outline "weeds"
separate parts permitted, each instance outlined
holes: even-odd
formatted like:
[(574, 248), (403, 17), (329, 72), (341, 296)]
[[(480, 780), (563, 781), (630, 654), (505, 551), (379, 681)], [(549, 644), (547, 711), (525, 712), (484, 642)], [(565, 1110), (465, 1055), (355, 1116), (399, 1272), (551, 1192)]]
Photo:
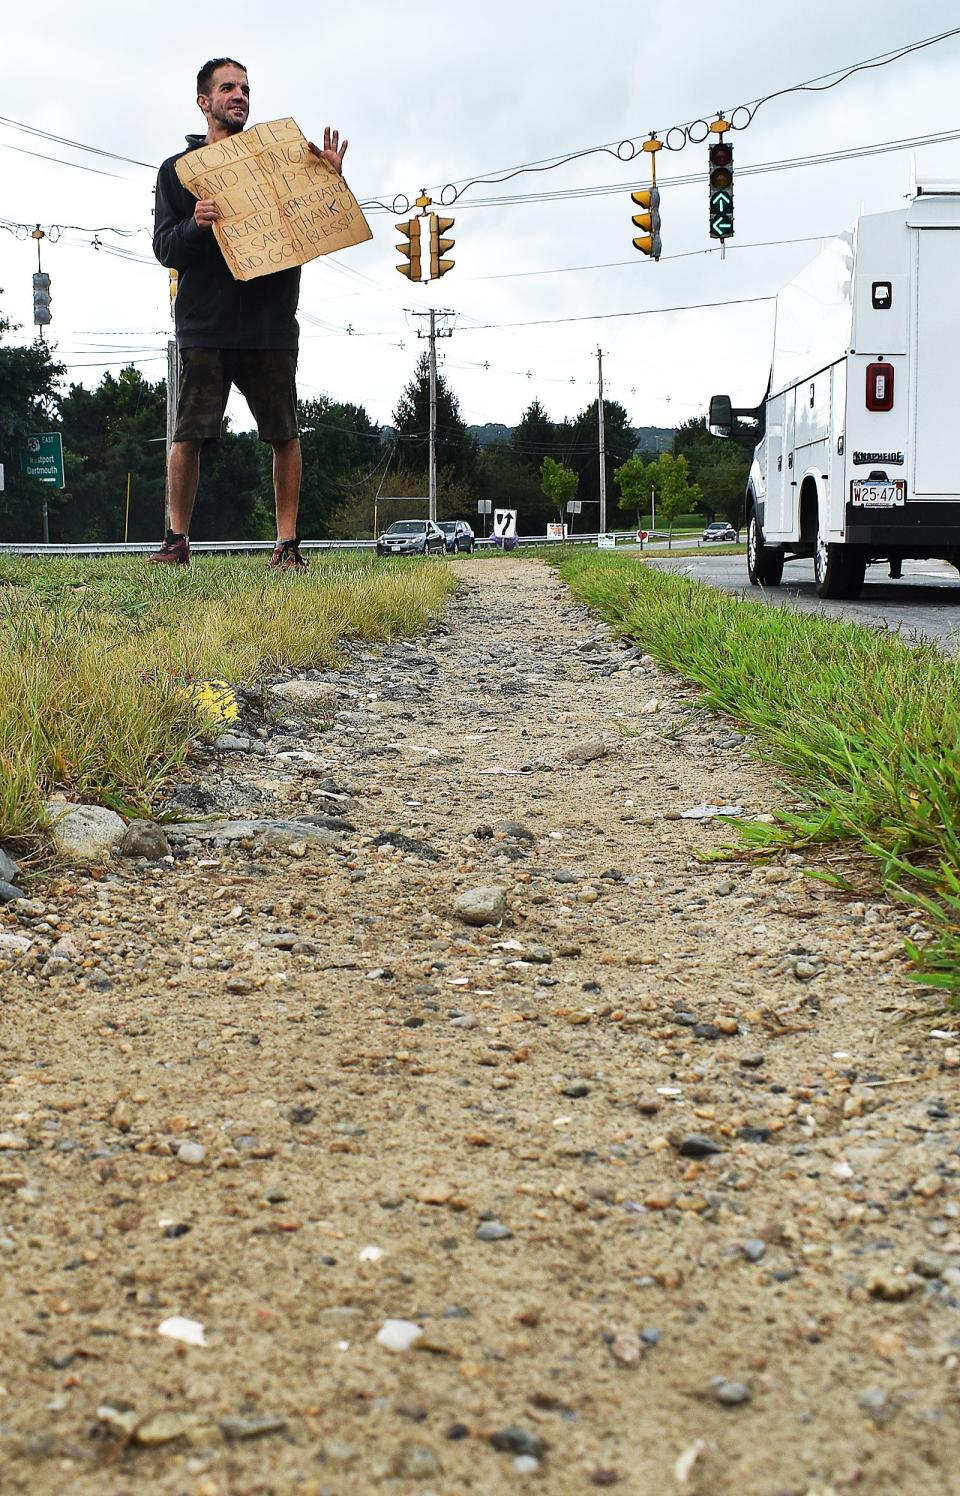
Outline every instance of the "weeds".
[(960, 665), (929, 643), (908, 644), (888, 631), (767, 607), (637, 563), (634, 558), (570, 555), (560, 560), (560, 572), (575, 594), (622, 632), (638, 639), (653, 657), (704, 687), (703, 704), (732, 716), (755, 732), (765, 756), (788, 771), (799, 785), (810, 811), (777, 813), (774, 826), (751, 825), (746, 834), (752, 847), (856, 841), (874, 857), (883, 884), (922, 908), (937, 937), (924, 949), (910, 948), (924, 980), (960, 994), (960, 701)]
[(56, 789), (130, 813), (145, 813), (158, 786), (182, 763), (191, 737), (210, 730), (196, 704), (177, 690), (184, 679), (221, 678), (249, 688), (277, 668), (303, 669), (333, 664), (339, 639), (381, 640), (422, 631), (437, 614), (455, 579), (443, 564), (392, 563), (339, 555), (315, 557), (307, 574), (276, 574), (252, 559), (209, 559), (184, 571), (155, 568), (128, 559), (19, 561), (0, 557), (0, 624), (7, 646), (0, 660), (0, 839), (33, 839), (43, 822), (43, 802)]

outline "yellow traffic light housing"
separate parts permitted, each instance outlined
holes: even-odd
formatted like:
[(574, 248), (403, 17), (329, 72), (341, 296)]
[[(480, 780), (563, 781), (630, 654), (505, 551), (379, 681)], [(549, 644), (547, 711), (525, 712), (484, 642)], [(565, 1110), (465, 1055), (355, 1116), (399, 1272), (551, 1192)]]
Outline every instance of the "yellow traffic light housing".
[(178, 289), (178, 270), (171, 268), (169, 271), (169, 297), (172, 312)]
[(633, 225), (642, 231), (641, 236), (632, 238), (634, 248), (655, 260), (659, 260), (661, 252), (661, 238), (660, 234), (661, 220), (659, 209), (660, 205), (660, 192), (655, 186), (649, 189), (631, 192), (632, 202), (646, 211), (631, 216)]
[(455, 219), (442, 217), (431, 212), (429, 216), (430, 248), (430, 279), (437, 279), (453, 268), (455, 260), (444, 258), (447, 251), (453, 247), (455, 239), (443, 237), (454, 224)]
[(421, 257), (420, 224), (419, 218), (413, 218), (408, 221), (396, 224), (397, 230), (407, 240), (397, 244), (397, 249), (407, 262), (396, 266), (398, 271), (412, 281), (421, 281)]

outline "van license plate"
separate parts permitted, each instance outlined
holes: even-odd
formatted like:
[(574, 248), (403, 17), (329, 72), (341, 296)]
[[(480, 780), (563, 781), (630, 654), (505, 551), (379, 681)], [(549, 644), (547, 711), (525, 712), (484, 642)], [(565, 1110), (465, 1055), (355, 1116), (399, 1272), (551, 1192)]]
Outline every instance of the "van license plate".
[(901, 479), (887, 482), (853, 481), (851, 485), (851, 502), (854, 506), (876, 508), (889, 508), (903, 506), (905, 501), (905, 482)]

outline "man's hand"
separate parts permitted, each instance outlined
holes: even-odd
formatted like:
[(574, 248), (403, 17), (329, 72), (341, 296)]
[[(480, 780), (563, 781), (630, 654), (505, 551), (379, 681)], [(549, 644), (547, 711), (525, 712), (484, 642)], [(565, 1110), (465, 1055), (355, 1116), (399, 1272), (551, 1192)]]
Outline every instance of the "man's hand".
[(325, 126), (323, 150), (321, 150), (312, 142), (308, 142), (309, 150), (317, 157), (327, 162), (338, 174), (342, 176), (342, 162), (348, 146), (346, 139), (340, 144), (338, 131)]
[(214, 200), (198, 200), (195, 206), (194, 219), (198, 226), (209, 230), (221, 215)]

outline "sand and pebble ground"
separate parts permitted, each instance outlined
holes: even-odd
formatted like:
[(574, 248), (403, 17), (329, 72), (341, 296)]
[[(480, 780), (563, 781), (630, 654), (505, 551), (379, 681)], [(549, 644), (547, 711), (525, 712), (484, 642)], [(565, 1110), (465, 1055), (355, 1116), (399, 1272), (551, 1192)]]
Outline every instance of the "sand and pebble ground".
[(65, 1496), (517, 1492), (809, 1496), (960, 1492), (960, 1200), (957, 1193), (959, 1043), (931, 995), (909, 980), (901, 950), (917, 916), (901, 905), (833, 892), (797, 854), (768, 865), (701, 859), (732, 838), (718, 806), (762, 816), (791, 798), (733, 725), (698, 708), (693, 690), (591, 620), (540, 562), (458, 560), (459, 588), (436, 631), (419, 640), (345, 651), (339, 667), (250, 701), (219, 747), (198, 750), (163, 808), (181, 819), (141, 853), (64, 869), (0, 910), (0, 1454), (2, 1490)]

